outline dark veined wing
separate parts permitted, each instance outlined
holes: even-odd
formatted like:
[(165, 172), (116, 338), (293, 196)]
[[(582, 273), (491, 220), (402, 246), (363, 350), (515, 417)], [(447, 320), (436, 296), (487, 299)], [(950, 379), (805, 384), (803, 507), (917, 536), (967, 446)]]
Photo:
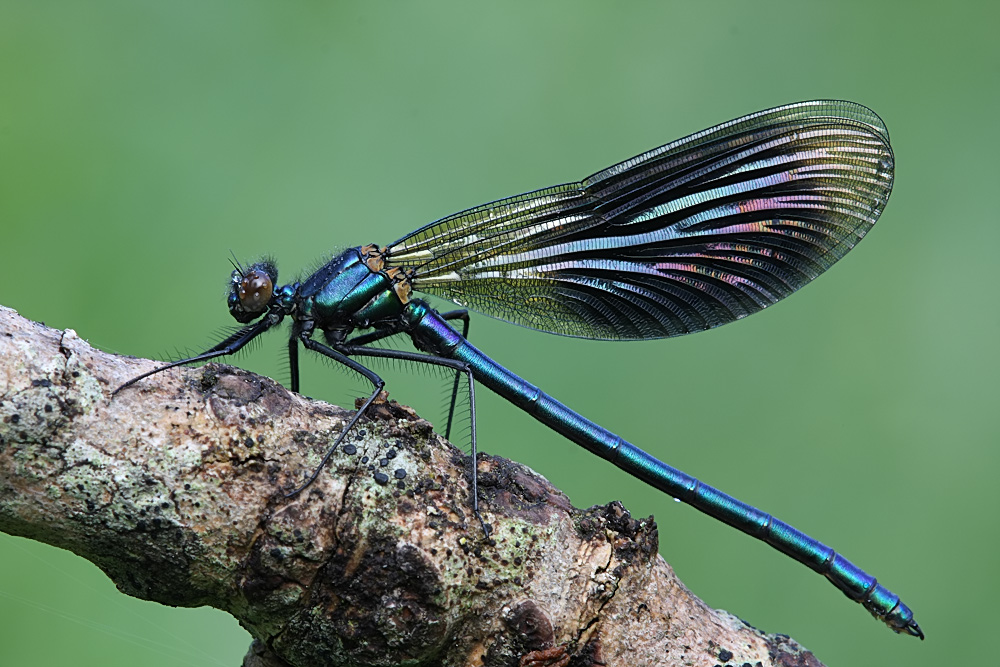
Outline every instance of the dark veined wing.
[(742, 318), (786, 297), (827, 269), (864, 237), (885, 207), (893, 182), (893, 155), (882, 119), (864, 106), (844, 101), (809, 101), (758, 112), (714, 127), (647, 152), (599, 172), (578, 183), (565, 184), (482, 205), (432, 223), (388, 247), (391, 263), (414, 271), (413, 288), (524, 326), (565, 335), (603, 339), (642, 339), (667, 337), (703, 330)]

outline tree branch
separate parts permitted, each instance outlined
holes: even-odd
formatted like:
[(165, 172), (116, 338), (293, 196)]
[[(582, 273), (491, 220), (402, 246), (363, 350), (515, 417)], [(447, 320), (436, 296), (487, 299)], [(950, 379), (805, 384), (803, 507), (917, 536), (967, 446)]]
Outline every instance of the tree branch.
[(98, 352), (71, 331), (51, 330), (0, 306), (0, 530), (65, 548), (97, 564), (126, 594), (175, 606), (210, 605), (233, 614), (256, 639), (243, 663), (257, 667), (392, 664), (433, 665), (820, 665), (813, 656), (788, 638), (760, 633), (727, 613), (711, 609), (690, 593), (658, 554), (657, 528), (652, 519), (635, 520), (619, 503), (579, 510), (537, 473), (499, 457), (479, 457), (481, 508), (494, 533), (488, 541), (469, 511), (469, 460), (407, 407), (383, 402), (357, 427), (311, 487), (293, 499), (284, 496), (311, 472), (344, 425), (347, 411), (291, 393), (269, 379), (219, 364), (167, 371), (111, 397), (110, 390), (157, 363)]

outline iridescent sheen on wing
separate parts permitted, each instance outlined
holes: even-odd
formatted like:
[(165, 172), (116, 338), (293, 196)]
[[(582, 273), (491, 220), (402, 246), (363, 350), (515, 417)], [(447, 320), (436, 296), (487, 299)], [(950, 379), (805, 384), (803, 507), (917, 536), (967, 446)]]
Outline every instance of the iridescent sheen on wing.
[(784, 298), (826, 270), (856, 244), (876, 222), (892, 190), (894, 160), (886, 128), (880, 118), (865, 106), (843, 101), (813, 101), (779, 107), (736, 119), (652, 150), (596, 173), (580, 182), (556, 186), (479, 206), (432, 223), (388, 247), (390, 262), (412, 273), (412, 287), (524, 326), (565, 335), (603, 339), (640, 339), (668, 337), (704, 330), (742, 318)]

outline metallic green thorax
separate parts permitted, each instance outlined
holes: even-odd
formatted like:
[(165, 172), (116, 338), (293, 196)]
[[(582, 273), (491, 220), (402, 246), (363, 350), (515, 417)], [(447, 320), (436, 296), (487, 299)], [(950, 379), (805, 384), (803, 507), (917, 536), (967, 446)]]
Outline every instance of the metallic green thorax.
[(365, 248), (351, 248), (321, 268), (299, 287), (299, 308), (301, 314), (311, 316), (320, 328), (324, 330), (366, 328), (377, 322), (389, 320), (401, 314), (404, 304), (394, 287), (394, 280), (389, 271), (382, 270), (381, 255), (367, 253)]

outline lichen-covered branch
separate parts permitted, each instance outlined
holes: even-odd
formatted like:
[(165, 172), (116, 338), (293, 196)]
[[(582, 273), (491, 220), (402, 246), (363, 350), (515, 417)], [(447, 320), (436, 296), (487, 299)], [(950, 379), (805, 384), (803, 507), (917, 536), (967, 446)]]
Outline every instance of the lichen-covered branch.
[(293, 394), (268, 379), (220, 364), (166, 371), (112, 397), (111, 390), (157, 362), (113, 356), (93, 349), (71, 330), (53, 331), (0, 306), (0, 530), (69, 549), (101, 567), (126, 594), (177, 606), (211, 605), (233, 614), (256, 639), (245, 659), (245, 665), (312, 667), (340, 665), (819, 665), (812, 655), (787, 638), (761, 634), (727, 613), (710, 609), (683, 586), (657, 552), (657, 528), (652, 519), (636, 520), (618, 503), (578, 511), (548, 481), (524, 467), (497, 457), (479, 457), (480, 506), (494, 533), (487, 539), (469, 510), (469, 460), (408, 408), (382, 402), (335, 453), (317, 481), (299, 496), (286, 497), (315, 467), (345, 423), (347, 411)]

